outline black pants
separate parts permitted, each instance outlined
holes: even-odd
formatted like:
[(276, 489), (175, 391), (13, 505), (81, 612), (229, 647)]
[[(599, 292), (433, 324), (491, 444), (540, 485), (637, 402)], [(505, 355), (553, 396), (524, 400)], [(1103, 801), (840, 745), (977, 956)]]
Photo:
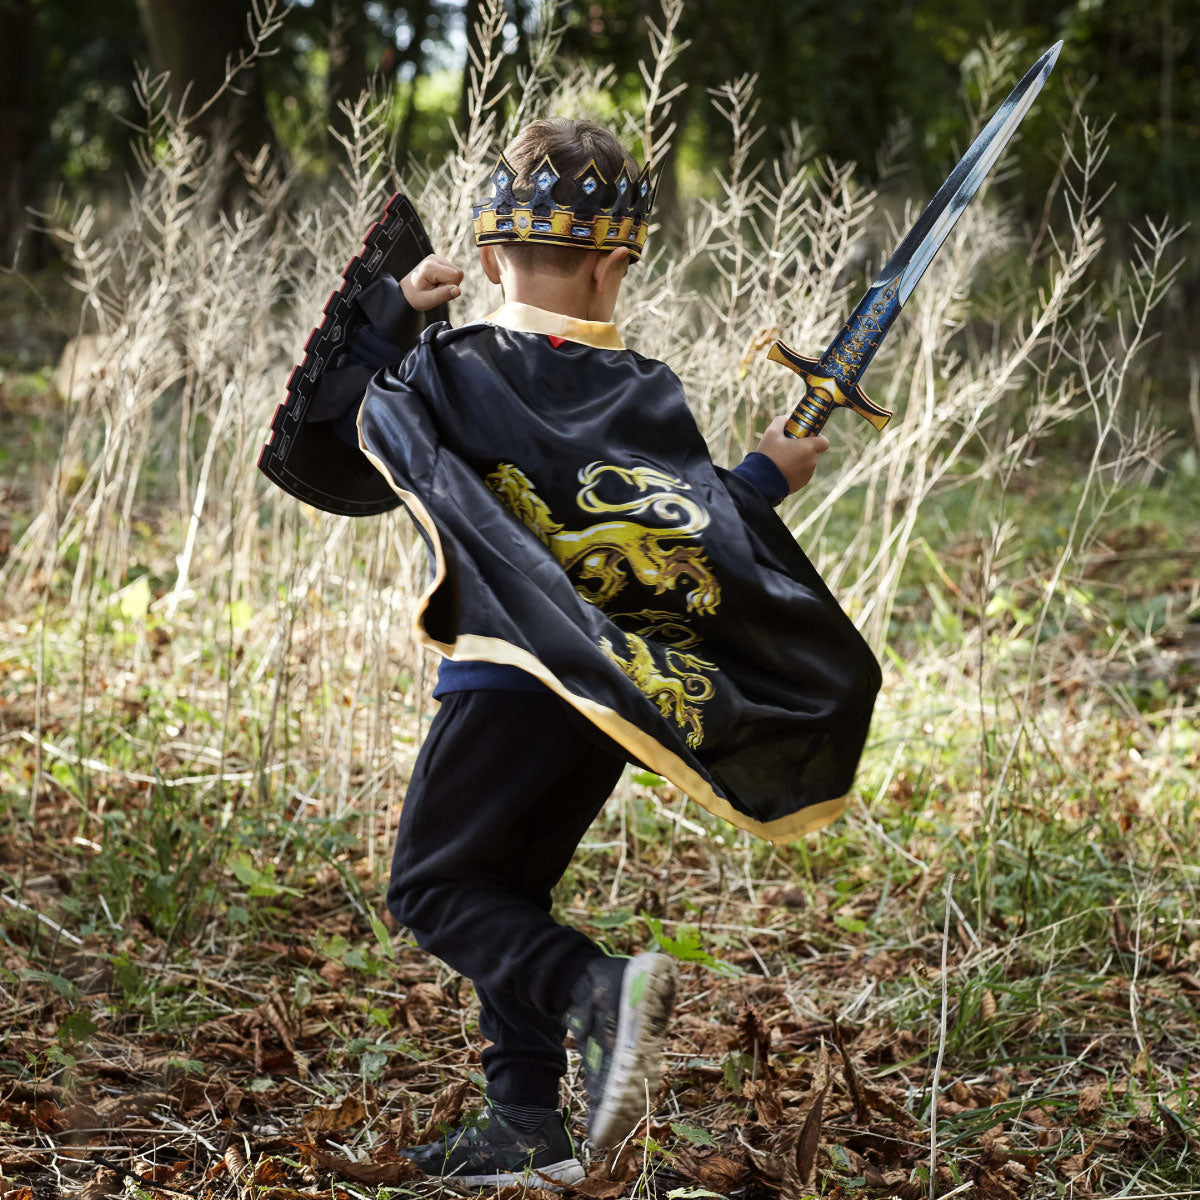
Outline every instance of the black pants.
[(500, 1102), (557, 1106), (560, 1079), (566, 1070), (564, 1017), (573, 983), (592, 958), (602, 953), (590, 938), (550, 918), (551, 894), (586, 831), (617, 782), (626, 759), (624, 752), (550, 692), (479, 690), (452, 693), (444, 698), (418, 756), (401, 815), (388, 894), (388, 909), (422, 947), (474, 982), (481, 1003), (480, 1030), (493, 1043), (482, 1052), (489, 1097)]

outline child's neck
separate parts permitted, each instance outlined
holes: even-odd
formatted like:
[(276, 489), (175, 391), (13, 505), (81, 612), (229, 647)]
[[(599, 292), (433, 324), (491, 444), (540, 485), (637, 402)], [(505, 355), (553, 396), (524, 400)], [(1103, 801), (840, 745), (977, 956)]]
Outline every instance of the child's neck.
[(560, 280), (554, 277), (522, 280), (510, 278), (504, 282), (504, 300), (524, 304), (577, 319), (601, 322), (611, 322), (615, 303), (592, 289), (581, 289), (575, 280), (565, 277)]

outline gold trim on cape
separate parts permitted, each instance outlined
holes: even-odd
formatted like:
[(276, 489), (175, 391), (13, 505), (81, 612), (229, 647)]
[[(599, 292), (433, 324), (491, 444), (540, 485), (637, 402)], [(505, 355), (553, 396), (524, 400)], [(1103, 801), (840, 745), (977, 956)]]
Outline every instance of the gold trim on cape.
[(508, 301), (482, 320), (514, 331), (537, 333), (553, 336), (599, 349), (622, 350), (626, 347), (614, 323), (594, 321), (576, 318), (516, 301)]
[[(381, 473), (429, 538), (435, 552), (435, 574), (419, 598), (411, 627), (419, 643), (455, 661), (479, 661), (514, 666), (535, 677), (651, 770), (670, 782), (711, 813), (742, 829), (775, 844), (785, 843), (822, 828), (839, 817), (847, 807), (848, 795), (805, 807), (798, 812), (767, 822), (759, 822), (735, 809), (726, 799), (718, 795), (709, 783), (680, 757), (615, 711), (569, 690), (533, 653), (501, 639), (463, 633), (452, 643), (439, 642), (426, 632), (423, 619), (430, 601), (447, 574), (439, 531), (420, 498), (398, 486), (384, 462), (364, 447), (361, 431), (362, 405), (356, 422), (361, 450)], [(573, 323), (574, 319), (523, 305), (514, 307)], [(586, 326), (604, 327), (604, 323), (576, 322)], [(509, 303), (497, 312), (504, 315)]]

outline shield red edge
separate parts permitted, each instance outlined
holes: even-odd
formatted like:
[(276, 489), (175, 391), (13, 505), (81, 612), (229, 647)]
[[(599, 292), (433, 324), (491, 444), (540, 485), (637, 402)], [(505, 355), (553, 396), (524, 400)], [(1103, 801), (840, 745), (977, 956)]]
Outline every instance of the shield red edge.
[[(322, 319), (308, 335), (301, 360), (288, 378), (284, 397), (277, 406), (257, 464), (261, 471), (285, 492), (320, 509), (341, 515), (364, 516), (386, 512), (400, 504), (395, 492), (361, 452), (332, 436), (328, 422), (306, 420), (323, 373), (336, 366), (355, 326), (365, 320), (353, 302), (361, 291), (384, 272), (401, 278), (432, 251), (429, 237), (409, 199), (396, 192), (364, 239), (362, 250), (347, 263), (341, 282), (325, 303)], [(425, 325), (447, 318), (445, 305), (425, 313)]]

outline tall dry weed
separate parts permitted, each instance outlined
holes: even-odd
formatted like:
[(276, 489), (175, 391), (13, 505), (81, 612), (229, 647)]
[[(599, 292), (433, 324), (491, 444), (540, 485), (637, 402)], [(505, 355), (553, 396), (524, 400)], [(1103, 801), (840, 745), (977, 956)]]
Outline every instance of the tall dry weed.
[[(410, 608), (426, 574), (424, 552), (403, 515), (357, 521), (317, 513), (271, 488), (254, 463), (287, 374), (340, 271), (393, 188), (411, 194), (437, 248), (469, 268), (455, 319), (482, 316), (499, 298), (472, 265), (469, 206), (498, 145), (535, 112), (586, 113), (611, 76), (563, 60), (555, 28), (542, 33), (514, 92), (496, 91), (504, 54), (502, 7), (494, 2), (483, 16), (469, 122), (448, 159), (427, 172), (390, 158), (385, 102), (367, 97), (347, 110), (344, 159), (326, 196), (313, 203), (263, 157), (242, 165), (246, 201), (232, 214), (221, 211), (220, 147), (204, 144), (166, 102), (162, 81), (145, 80), (144, 173), (118, 226), (99, 233), (94, 212), (83, 207), (57, 229), (82, 298), (82, 324), (99, 338), (99, 359), (69, 405), (61, 451), (37, 511), (2, 571), (6, 596), (41, 613), (29, 626), (39, 645), (39, 741), (44, 707), (74, 679), (76, 720), (54, 743), (85, 775), (96, 725), (116, 721), (128, 687), (158, 688), (214, 715), (144, 748), (168, 772), (201, 769), (230, 806), (268, 792), (334, 812), (353, 806), (370, 818), (400, 790), (432, 667), (407, 634)], [(1119, 481), (1153, 467), (1157, 436), (1124, 418), (1124, 402), (1145, 342), (1146, 318), (1171, 280), (1169, 228), (1143, 229), (1143, 252), (1114, 279), (1096, 271), (1103, 236), (1097, 182), (1106, 131), (1076, 112), (1043, 228), (1031, 229), (985, 184), (911, 300), (867, 378), (868, 390), (897, 416), (881, 436), (839, 413), (828, 428), (836, 448), (814, 484), (786, 504), (783, 515), (878, 651), (905, 634), (896, 609), (907, 564), (928, 545), (921, 518), (954, 489), (976, 497), (974, 525), (945, 535), (976, 542), (977, 595), (958, 597), (959, 635), (891, 677), (883, 709), (936, 693), (979, 706), (981, 725), (999, 734), (1005, 751), (981, 773), (979, 810), (994, 825), (1037, 686), (1063, 649), (1050, 634), (1072, 603), (1066, 567), (1095, 540)], [(798, 399), (794, 378), (760, 353), (775, 330), (802, 352), (820, 351), (920, 204), (860, 186), (851, 165), (814, 160), (799, 129), (779, 162), (756, 164), (755, 79), (738, 78), (709, 97), (730, 125), (733, 153), (705, 196), (686, 198), (674, 228), (659, 228), (644, 263), (630, 273), (619, 316), (630, 345), (676, 366), (717, 460), (736, 461), (769, 420)], [(1036, 626), (1017, 659), (987, 600), (1023, 574), (1007, 550), (1020, 539), (1019, 483), (1052, 430), (1084, 417), (1094, 434), (1076, 518), (1040, 591)], [(619, 130), (638, 149), (664, 153), (672, 138), (668, 68), (679, 52), (680, 0), (667, 0), (643, 66), (644, 103)], [(995, 101), (1021, 64), (1001, 39), (983, 49), (977, 91)], [(64, 649), (58, 632), (64, 612), (78, 638)], [(137, 577), (146, 573), (156, 587), (140, 604)], [(55, 654), (73, 666), (50, 671)]]

